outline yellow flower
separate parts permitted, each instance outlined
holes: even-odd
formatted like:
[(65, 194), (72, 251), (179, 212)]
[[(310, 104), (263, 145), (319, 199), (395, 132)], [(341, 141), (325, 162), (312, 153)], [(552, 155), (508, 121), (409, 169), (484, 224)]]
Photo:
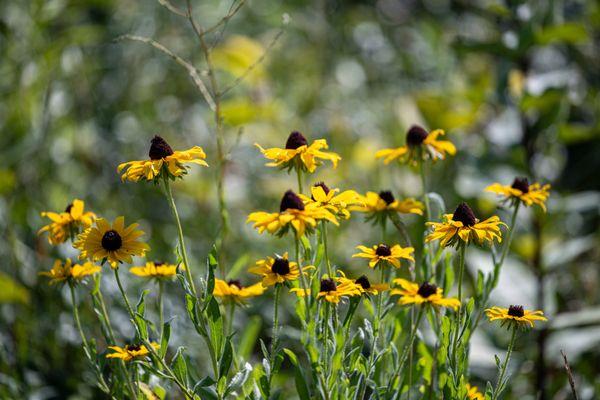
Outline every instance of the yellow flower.
[(219, 279), (215, 279), (215, 284), (213, 292), (214, 296), (237, 302), (243, 302), (245, 299), (262, 295), (266, 289), (261, 282), (252, 285), (247, 287), (244, 287), (239, 280), (232, 280), (226, 281)]
[(83, 201), (75, 198), (66, 208), (64, 212), (42, 212), (40, 216), (49, 218), (51, 222), (47, 225), (41, 228), (38, 233), (48, 232), (48, 241), (53, 245), (57, 245), (66, 241), (72, 235), (79, 233), (80, 227), (84, 229), (91, 226), (96, 217), (95, 213), (88, 211), (84, 211), (85, 206)]
[(263, 149), (259, 144), (255, 144), (266, 158), (273, 161), (266, 164), (267, 166), (285, 168), (289, 170), (295, 167), (299, 167), (311, 173), (315, 171), (317, 166), (321, 165), (321, 160), (328, 160), (332, 162), (334, 168), (336, 168), (337, 164), (341, 157), (335, 153), (322, 151), (322, 149), (328, 149), (328, 145), (326, 139), (319, 139), (308, 145), (307, 139), (299, 132), (295, 131), (289, 135), (286, 143), (285, 148), (273, 148)]
[(404, 213), (412, 213), (420, 215), (423, 215), (423, 210), (424, 208), (422, 203), (412, 198), (408, 198), (401, 201), (396, 199), (390, 191), (382, 191), (378, 193), (372, 192), (367, 192), (365, 196), (359, 196), (360, 204), (350, 207), (350, 211), (357, 211), (371, 213), (393, 212)]
[(253, 227), (257, 229), (260, 233), (267, 231), (272, 234), (276, 234), (280, 237), (287, 232), (291, 224), (299, 237), (303, 236), (307, 229), (312, 230), (316, 225), (318, 220), (327, 220), (338, 226), (337, 219), (327, 210), (318, 206), (314, 203), (305, 205), (299, 197), (292, 191), (288, 190), (284, 195), (280, 204), (280, 212), (273, 213), (263, 212), (253, 212), (247, 217), (247, 222), (254, 222)]
[(495, 183), (487, 187), (485, 190), (503, 196), (505, 201), (513, 200), (514, 201), (520, 202), (529, 207), (535, 204), (539, 205), (545, 212), (546, 208), (545, 203), (549, 195), (550, 184), (541, 185), (540, 183), (529, 184), (527, 178), (515, 178), (511, 186), (503, 185), (499, 183)]
[[(342, 298), (361, 294), (361, 292), (357, 285), (337, 284), (335, 279), (324, 277), (320, 282), (320, 288), (316, 298), (321, 298), (328, 302), (335, 304), (338, 304)], [(311, 294), (310, 289), (293, 288), (289, 291), (295, 293), (300, 297), (303, 297)]]
[(540, 310), (536, 311), (525, 310), (522, 305), (510, 305), (508, 309), (495, 306), (485, 310), (485, 312), (490, 321), (500, 320), (503, 327), (506, 324), (516, 324), (520, 327), (525, 328), (528, 326), (532, 328), (535, 321), (547, 321), (547, 319)]
[(401, 163), (407, 162), (414, 164), (421, 160), (430, 159), (434, 161), (438, 159), (445, 159), (446, 154), (453, 156), (456, 152), (456, 148), (452, 142), (439, 140), (437, 138), (445, 134), (444, 130), (438, 129), (428, 133), (425, 129), (414, 124), (408, 131), (406, 137), (406, 145), (396, 148), (385, 149), (381, 150), (376, 153), (376, 158), (384, 158), (384, 163), (387, 164), (397, 159)]
[[(262, 285), (265, 287), (272, 286), (278, 283), (284, 283), (288, 281), (293, 281), (298, 279), (300, 275), (299, 267), (296, 262), (290, 262), (288, 259), (288, 254), (287, 252), (282, 255), (284, 256), (269, 257), (257, 261), (254, 267), (249, 268), (249, 272), (262, 276)], [(305, 266), (304, 269), (309, 268), (315, 268), (311, 266)]]
[(347, 208), (354, 205), (361, 205), (361, 196), (353, 190), (347, 190), (338, 194), (339, 189), (330, 189), (322, 182), (320, 182), (311, 187), (311, 197), (299, 194), (305, 205), (316, 203), (316, 206), (324, 208), (333, 214), (342, 218), (347, 219), (350, 217), (350, 212)]
[(373, 268), (379, 265), (383, 262), (388, 262), (396, 268), (400, 268), (400, 259), (402, 258), (415, 262), (412, 254), (414, 251), (413, 247), (402, 248), (401, 246), (396, 244), (390, 248), (390, 247), (384, 244), (381, 244), (370, 247), (360, 245), (355, 247), (361, 251), (353, 255), (352, 257), (369, 258), (369, 267)]
[[(136, 345), (126, 345), (122, 348), (118, 346), (109, 346), (109, 349), (113, 350), (113, 353), (107, 354), (105, 358), (114, 358), (121, 359), (126, 362), (134, 359), (138, 359), (146, 357), (150, 352), (146, 346), (142, 344), (140, 345), (134, 344)], [(155, 342), (150, 342), (152, 348), (156, 350), (161, 347)]]
[(155, 278), (159, 279), (164, 278), (170, 278), (176, 276), (178, 266), (174, 264), (170, 264), (159, 262), (146, 262), (144, 266), (137, 266), (130, 268), (130, 272), (135, 275), (141, 277)]
[(86, 277), (94, 274), (100, 271), (101, 267), (94, 264), (88, 261), (81, 265), (79, 264), (72, 265), (71, 259), (66, 259), (64, 263), (60, 260), (55, 261), (51, 270), (42, 272), (39, 272), (39, 275), (46, 276), (50, 278), (49, 284), (52, 285), (58, 283), (67, 281), (71, 283), (77, 283)]
[(418, 284), (404, 279), (399, 278), (392, 281), (402, 287), (399, 289), (391, 289), (391, 295), (400, 295), (399, 304), (405, 305), (412, 304), (430, 304), (439, 307), (447, 307), (456, 310), (460, 307), (460, 301), (455, 298), (444, 298), (442, 288), (438, 288), (435, 284), (425, 282), (419, 286)]
[(434, 230), (426, 238), (426, 243), (436, 240), (441, 240), (441, 246), (448, 246), (458, 244), (462, 241), (466, 244), (475, 240), (479, 245), (486, 241), (492, 242), (496, 240), (501, 243), (501, 235), (500, 226), (505, 224), (496, 216), (491, 217), (481, 222), (477, 219), (469, 206), (465, 203), (460, 203), (453, 214), (444, 214), (444, 222), (440, 223), (434, 222), (427, 222), (427, 225), (432, 226)]
[(89, 259), (93, 261), (108, 260), (112, 268), (117, 268), (118, 264), (123, 262), (132, 263), (132, 256), (143, 256), (150, 247), (137, 239), (145, 233), (137, 228), (139, 224), (135, 223), (125, 228), (124, 216), (121, 216), (116, 218), (112, 225), (102, 218), (96, 220), (95, 226), (89, 228), (79, 235), (73, 246), (81, 251), (80, 259)]
[(390, 289), (388, 284), (382, 283), (377, 284), (371, 283), (366, 275), (362, 275), (355, 280), (347, 278), (343, 272), (339, 271), (340, 276), (336, 278), (338, 284), (341, 289), (354, 294), (355, 295), (365, 294), (366, 293), (376, 295), (382, 292)]
[(468, 400), (484, 400), (484, 395), (478, 391), (478, 387), (469, 385), (467, 382), (466, 386), (467, 390), (467, 394)]
[(201, 147), (196, 146), (184, 151), (173, 151), (169, 144), (161, 137), (157, 135), (151, 140), (151, 146), (149, 152), (149, 160), (133, 161), (123, 163), (118, 166), (117, 172), (121, 173), (123, 171), (121, 178), (123, 181), (128, 180), (133, 182), (137, 182), (141, 180), (152, 181), (161, 177), (162, 173), (166, 173), (171, 177), (181, 177), (186, 174), (188, 167), (183, 163), (192, 163), (204, 166), (209, 166), (204, 160), (206, 155)]

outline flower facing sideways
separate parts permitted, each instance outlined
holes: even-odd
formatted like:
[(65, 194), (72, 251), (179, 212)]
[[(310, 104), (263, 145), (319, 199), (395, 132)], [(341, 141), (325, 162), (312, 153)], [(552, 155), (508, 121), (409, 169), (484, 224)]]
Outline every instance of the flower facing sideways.
[(41, 228), (38, 233), (48, 232), (48, 239), (50, 244), (57, 245), (66, 241), (71, 235), (79, 233), (80, 228), (84, 229), (90, 227), (97, 216), (92, 212), (84, 210), (85, 206), (84, 201), (75, 198), (66, 208), (64, 212), (42, 212), (40, 216), (49, 218), (51, 222), (47, 225)]
[[(128, 344), (123, 347), (115, 346), (108, 346), (114, 353), (107, 354), (105, 358), (112, 358), (121, 359), (126, 362), (133, 360), (141, 359), (147, 356), (150, 352), (148, 348), (144, 345), (132, 344)], [(151, 343), (152, 348), (156, 350), (161, 347), (155, 341)]]
[(484, 400), (484, 395), (480, 392), (478, 391), (478, 387), (469, 385), (467, 382), (466, 386), (467, 392), (467, 396), (468, 400)]
[(487, 187), (485, 190), (489, 192), (495, 193), (503, 197), (505, 201), (513, 201), (520, 202), (528, 207), (537, 204), (545, 211), (546, 211), (545, 203), (549, 195), (550, 184), (543, 185), (536, 183), (530, 185), (527, 178), (515, 178), (511, 186), (495, 183)]
[(101, 271), (101, 267), (96, 265), (89, 261), (82, 264), (74, 264), (73, 266), (71, 259), (66, 259), (64, 263), (60, 260), (56, 260), (51, 270), (47, 271), (39, 272), (39, 275), (45, 276), (50, 278), (49, 284), (52, 285), (58, 283), (67, 282), (73, 284), (78, 283), (86, 277)]
[(183, 164), (192, 163), (204, 166), (209, 166), (205, 161), (206, 155), (201, 147), (196, 146), (184, 151), (173, 151), (169, 144), (161, 137), (157, 135), (151, 141), (149, 153), (149, 160), (135, 161), (131, 161), (120, 164), (117, 169), (119, 173), (123, 172), (121, 178), (123, 181), (128, 180), (133, 182), (137, 182), (141, 180), (152, 181), (161, 177), (163, 173), (168, 174), (172, 178), (182, 177), (187, 171), (188, 167)]
[(356, 211), (370, 213), (374, 216), (381, 213), (395, 212), (396, 213), (410, 213), (422, 215), (424, 207), (422, 203), (412, 198), (408, 198), (404, 200), (396, 200), (392, 192), (386, 190), (378, 193), (372, 192), (367, 192), (365, 196), (359, 196), (360, 205), (350, 206), (350, 211)]
[(261, 282), (246, 287), (242, 285), (239, 280), (232, 280), (226, 281), (219, 279), (215, 279), (215, 283), (213, 293), (214, 297), (219, 297), (225, 300), (233, 301), (237, 303), (241, 303), (246, 299), (262, 295), (266, 289)]
[(305, 205), (314, 204), (325, 209), (334, 215), (347, 220), (350, 216), (350, 212), (348, 208), (355, 205), (361, 205), (361, 199), (359, 194), (352, 190), (347, 190), (338, 194), (339, 189), (330, 189), (324, 182), (319, 182), (311, 187), (311, 197), (299, 194)]
[[(320, 298), (330, 303), (338, 304), (343, 297), (359, 295), (362, 293), (356, 285), (349, 285), (337, 284), (335, 279), (324, 277), (320, 282), (320, 287), (316, 298)], [(295, 293), (300, 297), (303, 297), (311, 294), (310, 289), (293, 288), (289, 291)]]
[(125, 227), (124, 217), (122, 216), (116, 218), (112, 225), (106, 220), (101, 218), (97, 220), (95, 225), (89, 228), (79, 235), (73, 246), (81, 251), (80, 259), (88, 259), (94, 261), (108, 260), (112, 268), (117, 268), (119, 263), (125, 262), (130, 263), (133, 261), (132, 256), (143, 256), (149, 249), (148, 245), (137, 239), (145, 233), (137, 228), (139, 224), (135, 223)]
[(414, 304), (418, 305), (423, 304), (430, 304), (437, 307), (445, 307), (457, 310), (460, 306), (460, 301), (455, 298), (447, 298), (443, 297), (443, 290), (432, 283), (426, 282), (420, 285), (417, 284), (404, 279), (398, 278), (393, 281), (394, 283), (399, 285), (401, 288), (392, 289), (390, 293), (393, 295), (400, 295), (399, 304), (404, 305)]
[(536, 311), (525, 310), (522, 305), (511, 305), (508, 309), (495, 306), (485, 310), (485, 312), (490, 321), (500, 320), (502, 327), (506, 324), (512, 325), (515, 324), (519, 327), (525, 328), (528, 327), (533, 328), (535, 321), (547, 321), (547, 319), (540, 310)]
[(255, 144), (266, 158), (273, 161), (266, 164), (268, 166), (291, 170), (293, 168), (300, 168), (311, 173), (315, 171), (317, 166), (321, 165), (321, 160), (326, 160), (331, 161), (335, 169), (341, 157), (337, 153), (321, 151), (329, 148), (326, 139), (318, 139), (309, 145), (307, 140), (300, 132), (294, 131), (289, 136), (286, 142), (285, 148), (272, 148), (264, 149), (259, 144)]
[(356, 247), (361, 251), (353, 255), (352, 257), (369, 258), (369, 267), (373, 268), (386, 262), (392, 265), (396, 268), (400, 268), (400, 259), (406, 259), (415, 262), (412, 253), (415, 251), (413, 247), (402, 248), (401, 246), (397, 244), (391, 247), (384, 244), (381, 244), (368, 247), (361, 245)]
[[(293, 281), (298, 279), (300, 275), (299, 267), (296, 262), (290, 262), (288, 259), (288, 254), (287, 252), (282, 255), (284, 256), (269, 257), (257, 261), (254, 267), (249, 268), (249, 272), (262, 276), (262, 285), (265, 287), (272, 286), (278, 283), (283, 283)], [(304, 269), (313, 267), (310, 266), (305, 266)]]
[(144, 266), (137, 266), (130, 268), (130, 272), (135, 275), (141, 277), (161, 279), (174, 277), (177, 273), (178, 266), (174, 264), (171, 264), (159, 262), (153, 262), (149, 261), (151, 262), (146, 262)]
[(438, 140), (438, 137), (445, 134), (444, 130), (438, 129), (428, 132), (423, 128), (417, 125), (413, 125), (408, 131), (406, 137), (406, 145), (396, 148), (385, 149), (381, 150), (376, 153), (376, 158), (384, 158), (384, 163), (388, 164), (393, 161), (397, 160), (402, 163), (407, 162), (413, 164), (423, 160), (430, 159), (434, 161), (438, 159), (445, 159), (446, 155), (452, 155), (456, 154), (456, 148), (452, 142), (448, 141)]
[(337, 282), (341, 289), (350, 292), (355, 294), (353, 295), (365, 294), (369, 294), (376, 295), (382, 292), (386, 291), (390, 289), (388, 284), (382, 283), (371, 283), (366, 275), (362, 275), (358, 278), (354, 280), (348, 278), (340, 271), (338, 272), (342, 275), (340, 277), (336, 278)]

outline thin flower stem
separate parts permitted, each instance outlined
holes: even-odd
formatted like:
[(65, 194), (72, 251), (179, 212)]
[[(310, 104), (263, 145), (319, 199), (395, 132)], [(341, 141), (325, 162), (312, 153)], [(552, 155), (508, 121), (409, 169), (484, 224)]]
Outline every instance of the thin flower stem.
[(235, 302), (231, 301), (229, 305), (227, 321), (227, 325), (226, 332), (227, 335), (231, 335), (233, 330), (233, 324), (235, 313)]
[(423, 197), (425, 205), (425, 215), (426, 221), (430, 221), (431, 219), (431, 214), (429, 201), (427, 187), (426, 183), (425, 164), (423, 161), (420, 161), (419, 164), (420, 175), (422, 184), (423, 192)]
[(508, 228), (502, 253), (500, 258), (501, 259), (494, 263), (494, 269), (493, 286), (491, 287), (496, 287), (498, 282), (500, 269), (504, 261), (510, 247), (512, 241), (514, 228), (516, 223), (516, 218), (519, 210), (520, 202), (517, 202), (514, 208), (511, 218), (510, 224)]
[(299, 239), (296, 233), (295, 238), (295, 249), (296, 261), (299, 269), (300, 277), (300, 281), (304, 294), (303, 298), (304, 298), (306, 310), (305, 315), (306, 313), (306, 323), (308, 324), (310, 320), (309, 294), (305, 276), (302, 267), (302, 261), (300, 258), (300, 237)]
[(272, 341), (271, 354), (272, 359), (274, 359), (274, 355), (277, 350), (279, 338), (279, 307), (281, 288), (282, 284), (277, 283), (275, 289), (274, 307), (273, 322), (273, 337)]
[(326, 221), (323, 220), (321, 223), (322, 225), (322, 233), (324, 249), (324, 253), (327, 271), (327, 272), (330, 277), (333, 276), (331, 266), (328, 249), (328, 241), (327, 228)]
[(501, 368), (497, 383), (492, 396), (492, 400), (496, 400), (501, 393), (503, 389), (503, 382), (506, 371), (514, 346), (518, 325), (514, 323), (511, 339), (508, 348), (505, 360)]
[(159, 337), (163, 337), (164, 315), (163, 297), (164, 293), (164, 283), (160, 278), (158, 281), (158, 302), (157, 307), (158, 305), (159, 323)]
[(88, 343), (82, 328), (79, 316), (77, 303), (74, 286), (73, 284), (69, 284), (70, 291), (72, 303), (73, 315), (78, 330), (82, 340), (83, 346), (86, 352), (88, 352)]
[[(413, 325), (408, 339), (407, 340), (407, 344), (404, 348), (399, 361), (398, 365), (389, 385), (388, 390), (392, 389), (395, 383), (396, 379), (399, 379), (400, 377), (410, 349), (414, 346), (414, 340), (421, 320), (423, 315), (423, 307), (420, 307), (416, 320)], [(394, 398), (395, 399), (399, 398), (401, 392), (401, 388), (399, 388)]]
[(465, 261), (466, 243), (460, 243), (458, 251), (458, 268), (459, 272), (458, 277), (458, 298), (460, 305), (456, 318), (456, 325), (453, 337), (452, 346), (452, 355), (454, 362), (456, 368), (457, 357), (456, 353), (460, 336), (462, 315), (462, 284), (464, 271)]
[(296, 166), (295, 168), (297, 173), (298, 193), (300, 193), (300, 195), (303, 191), (303, 181), (302, 176), (301, 161), (299, 161)]
[(131, 317), (134, 324), (137, 326), (136, 322), (135, 321), (135, 314), (132, 308), (128, 298), (124, 289), (121, 282), (120, 277), (118, 272), (119, 268), (114, 268), (113, 270), (118, 287), (126, 305), (127, 310)]

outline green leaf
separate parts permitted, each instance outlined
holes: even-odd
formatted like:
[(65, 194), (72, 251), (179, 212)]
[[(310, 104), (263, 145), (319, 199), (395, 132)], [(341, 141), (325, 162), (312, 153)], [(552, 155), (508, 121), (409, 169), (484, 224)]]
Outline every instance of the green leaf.
[(294, 376), (297, 394), (301, 400), (310, 400), (310, 393), (305, 377), (303, 373), (303, 368), (299, 364), (297, 357), (292, 350), (285, 348), (283, 350), (294, 367)]
[(168, 345), (170, 337), (171, 326), (170, 321), (163, 323), (163, 329), (161, 339), (161, 345), (159, 353), (160, 357), (163, 358), (166, 354), (168, 349)]
[(143, 317), (145, 314), (145, 299), (146, 295), (151, 291), (148, 289), (144, 289), (146, 290), (143, 290), (136, 306), (136, 311), (139, 315)]
[(223, 348), (223, 351), (220, 358), (219, 363), (219, 377), (225, 377), (228, 375), (230, 367), (232, 362), (233, 356), (233, 352), (231, 343), (231, 339), (229, 336), (225, 341)]
[(262, 320), (260, 316), (255, 315), (255, 316), (250, 317), (245, 326), (237, 348), (237, 353), (240, 358), (245, 360), (249, 358), (251, 353), (255, 346), (262, 324)]
[(547, 27), (535, 33), (535, 39), (537, 43), (545, 45), (557, 43), (561, 43), (574, 44), (587, 42), (589, 38), (588, 34), (584, 25), (579, 22), (570, 22), (558, 25)]
[(185, 347), (178, 347), (176, 354), (171, 363), (171, 367), (176, 377), (187, 386), (188, 382), (188, 376), (187, 365), (184, 356), (183, 352)]
[(207, 315), (210, 332), (210, 337), (215, 353), (219, 354), (221, 352), (223, 340), (223, 320), (221, 316), (219, 306), (215, 298), (211, 297), (206, 311)]
[(0, 304), (5, 303), (21, 303), (25, 304), (29, 303), (30, 297), (29, 291), (23, 286), (14, 280), (8, 275), (4, 273), (0, 272)]

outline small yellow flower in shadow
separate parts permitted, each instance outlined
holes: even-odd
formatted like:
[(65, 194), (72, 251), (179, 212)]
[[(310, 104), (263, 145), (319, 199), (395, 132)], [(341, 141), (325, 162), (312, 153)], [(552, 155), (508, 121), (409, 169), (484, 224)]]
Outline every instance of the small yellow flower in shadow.
[(338, 226), (337, 218), (327, 210), (313, 203), (305, 205), (300, 198), (293, 191), (289, 190), (284, 195), (280, 204), (280, 212), (273, 213), (263, 212), (253, 212), (247, 217), (247, 222), (254, 222), (253, 227), (257, 229), (259, 233), (267, 232), (281, 236), (288, 232), (290, 225), (296, 232), (298, 237), (303, 236), (306, 230), (312, 231), (319, 220), (327, 220)]
[(71, 259), (66, 259), (64, 263), (60, 260), (55, 261), (51, 270), (47, 271), (39, 272), (39, 275), (49, 277), (50, 279), (49, 284), (53, 285), (57, 283), (62, 283), (67, 282), (75, 285), (86, 277), (101, 271), (101, 267), (94, 264), (88, 261), (81, 265), (77, 264), (73, 265)]
[(484, 395), (478, 391), (478, 387), (469, 385), (467, 382), (466, 386), (467, 390), (467, 394), (468, 400), (484, 400)]
[(371, 283), (366, 275), (362, 275), (358, 278), (354, 280), (347, 278), (341, 270), (337, 272), (342, 276), (336, 277), (337, 283), (341, 290), (353, 293), (353, 295), (368, 294), (377, 295), (381, 293), (390, 289), (389, 285), (384, 283)]
[[(298, 279), (300, 275), (300, 271), (297, 263), (289, 261), (287, 252), (282, 255), (284, 256), (269, 257), (257, 261), (254, 267), (249, 268), (249, 272), (262, 276), (262, 285), (265, 287), (272, 286), (278, 283), (290, 282)], [(303, 270), (315, 268), (312, 266), (303, 266)]]
[(213, 294), (216, 297), (222, 298), (226, 301), (232, 301), (237, 303), (241, 303), (248, 298), (260, 296), (264, 293), (266, 289), (261, 282), (246, 287), (242, 285), (239, 280), (232, 280), (226, 281), (219, 279), (215, 279), (215, 284)]
[(428, 132), (423, 128), (414, 124), (408, 131), (406, 137), (406, 145), (396, 148), (385, 149), (381, 150), (376, 153), (376, 158), (383, 158), (386, 165), (393, 161), (397, 160), (402, 163), (416, 164), (422, 160), (430, 159), (434, 161), (438, 159), (445, 159), (446, 155), (452, 156), (456, 154), (456, 148), (452, 142), (448, 141), (438, 140), (438, 137), (445, 134), (444, 130), (438, 129)]
[[(124, 347), (114, 346), (109, 346), (109, 349), (113, 350), (113, 353), (107, 354), (105, 358), (112, 358), (121, 359), (126, 362), (133, 360), (136, 360), (144, 358), (150, 354), (149, 349), (144, 345), (133, 344), (131, 345), (125, 345)], [(153, 349), (157, 350), (161, 347), (155, 342), (150, 342)]]
[[(354, 296), (362, 293), (356, 285), (349, 285), (337, 284), (335, 279), (324, 276), (320, 283), (320, 288), (316, 298), (322, 299), (330, 303), (338, 304), (342, 298)], [(311, 289), (292, 288), (289, 292), (295, 293), (300, 297), (310, 296), (311, 292)]]
[(427, 222), (428, 225), (433, 227), (433, 231), (426, 238), (425, 243), (437, 240), (441, 240), (441, 246), (449, 246), (462, 243), (468, 244), (474, 241), (481, 245), (485, 242), (502, 241), (500, 226), (505, 224), (496, 216), (491, 217), (481, 222), (477, 219), (469, 206), (465, 203), (460, 203), (453, 214), (444, 214), (444, 222), (439, 223), (435, 222)]
[(152, 181), (161, 177), (164, 172), (172, 178), (181, 177), (187, 173), (188, 167), (183, 164), (192, 163), (204, 166), (209, 166), (205, 161), (206, 155), (201, 147), (196, 146), (184, 151), (173, 151), (169, 144), (161, 137), (157, 135), (151, 141), (151, 146), (149, 152), (149, 160), (135, 161), (131, 161), (120, 164), (117, 169), (118, 174), (123, 172), (121, 178), (123, 181), (128, 180), (133, 182), (137, 182), (141, 180)]
[(132, 256), (143, 256), (149, 249), (148, 245), (137, 239), (145, 233), (137, 228), (139, 224), (135, 223), (125, 227), (124, 217), (121, 216), (116, 218), (112, 225), (106, 220), (101, 218), (96, 220), (95, 226), (89, 228), (79, 235), (73, 246), (81, 251), (80, 259), (88, 259), (94, 261), (108, 261), (112, 268), (117, 268), (119, 263), (125, 262), (130, 263), (133, 261)]
[(455, 298), (447, 298), (443, 297), (443, 290), (435, 285), (428, 282), (425, 282), (419, 286), (418, 284), (404, 279), (399, 278), (393, 280), (394, 284), (399, 284), (400, 288), (392, 289), (390, 293), (393, 295), (400, 295), (399, 304), (404, 305), (414, 304), (418, 305), (423, 304), (430, 304), (437, 307), (444, 307), (451, 308), (456, 311), (461, 305), (459, 300)]
[(369, 247), (361, 245), (355, 247), (361, 251), (353, 255), (353, 258), (357, 257), (369, 259), (369, 267), (374, 268), (379, 265), (381, 266), (386, 262), (392, 265), (396, 268), (400, 268), (400, 259), (406, 259), (415, 262), (412, 253), (415, 251), (413, 247), (402, 248), (398, 243), (390, 248), (388, 245), (380, 244)]
[(325, 209), (334, 215), (341, 218), (348, 219), (350, 216), (350, 212), (348, 208), (355, 205), (361, 205), (361, 196), (356, 192), (352, 190), (347, 190), (338, 194), (339, 189), (330, 189), (323, 182), (319, 182), (311, 187), (311, 198), (300, 193), (299, 196), (305, 205), (314, 204)]
[(372, 192), (367, 192), (365, 196), (359, 196), (360, 205), (350, 206), (350, 210), (375, 214), (388, 212), (407, 213), (422, 215), (424, 207), (422, 203), (412, 198), (408, 198), (403, 200), (396, 200), (392, 193), (389, 191), (382, 191), (378, 193)]
[(540, 206), (545, 212), (546, 208), (545, 203), (549, 195), (550, 184), (543, 185), (536, 183), (530, 185), (527, 178), (515, 178), (511, 186), (495, 183), (487, 187), (485, 190), (502, 196), (504, 201), (513, 201), (520, 202), (528, 207), (535, 204)]
[(273, 161), (266, 164), (268, 166), (291, 170), (299, 167), (303, 170), (311, 173), (315, 171), (317, 166), (321, 165), (321, 160), (327, 160), (332, 162), (334, 169), (341, 158), (337, 153), (321, 151), (329, 148), (326, 139), (319, 139), (308, 145), (307, 139), (299, 132), (295, 131), (289, 135), (286, 143), (285, 148), (272, 148), (264, 149), (259, 144), (255, 144), (266, 158)]
[(491, 322), (497, 320), (501, 321), (501, 327), (508, 323), (510, 327), (515, 323), (518, 327), (525, 328), (529, 327), (533, 329), (535, 321), (548, 321), (541, 310), (534, 311), (526, 310), (520, 305), (510, 305), (508, 309), (495, 306), (485, 310), (485, 312)]
[(66, 208), (64, 212), (42, 212), (40, 216), (49, 218), (51, 222), (47, 225), (41, 228), (38, 233), (48, 232), (48, 239), (50, 244), (55, 245), (63, 243), (72, 235), (78, 234), (81, 228), (85, 229), (92, 225), (96, 217), (94, 213), (89, 211), (85, 211), (85, 205), (83, 201), (75, 198)]
[(176, 277), (178, 265), (159, 262), (146, 262), (144, 266), (137, 266), (130, 268), (130, 272), (135, 275), (140, 277), (162, 279)]

